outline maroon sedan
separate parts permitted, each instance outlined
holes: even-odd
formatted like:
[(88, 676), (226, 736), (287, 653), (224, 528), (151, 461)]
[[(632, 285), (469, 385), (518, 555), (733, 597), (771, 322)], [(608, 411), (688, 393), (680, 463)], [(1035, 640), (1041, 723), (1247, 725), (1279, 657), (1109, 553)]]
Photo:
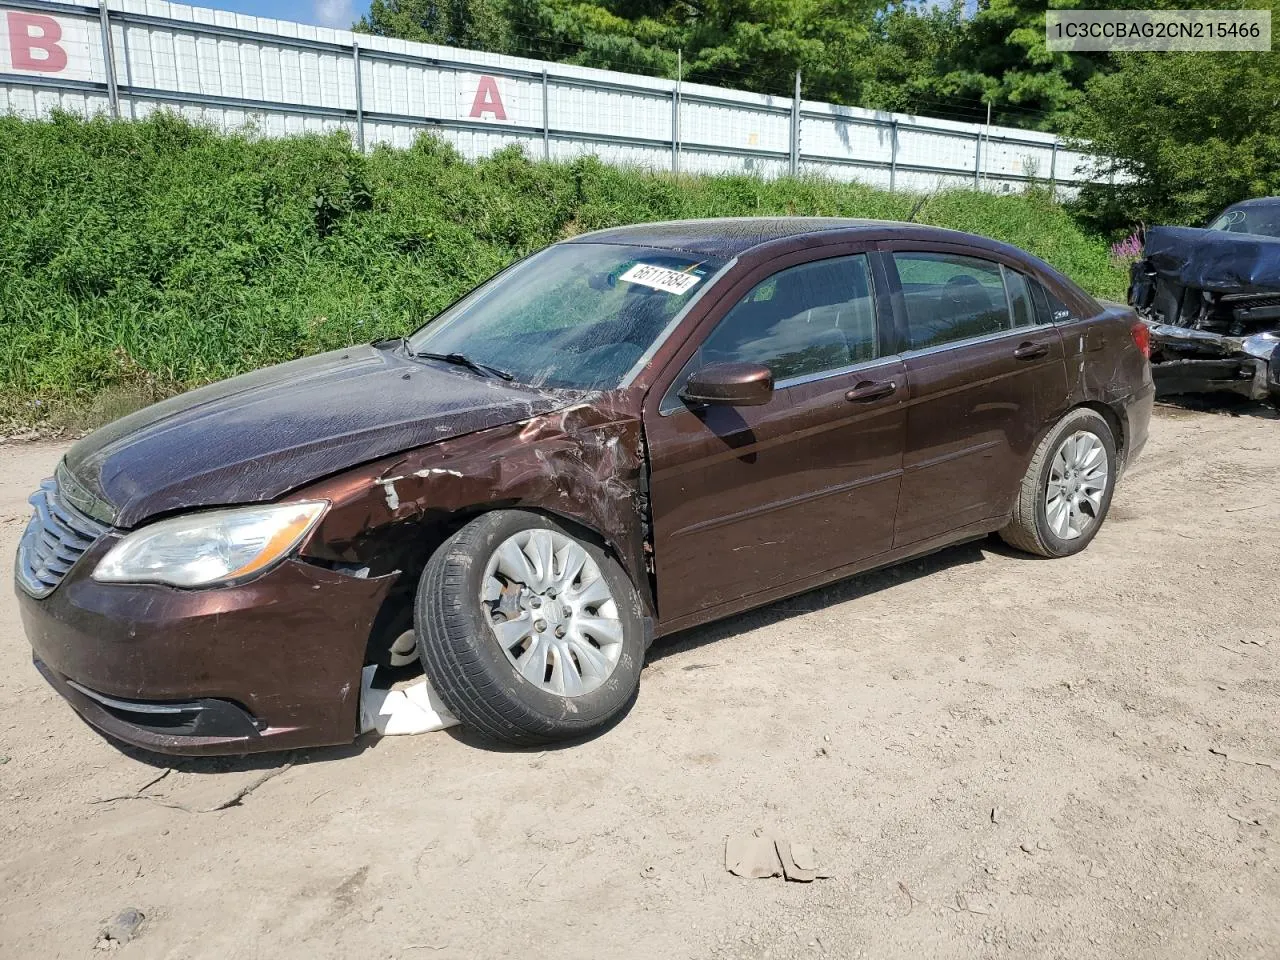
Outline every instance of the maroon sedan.
[(234, 753), (346, 742), (356, 736), (361, 667), (416, 652), (439, 696), (464, 723), (502, 741), (535, 743), (588, 734), (628, 708), (652, 639), (997, 530), (1014, 547), (1052, 558), (1082, 551), (1104, 523), (1117, 479), (1145, 444), (1153, 394), (1145, 328), (1127, 308), (1101, 305), (1045, 263), (996, 241), (922, 226), (872, 221), (783, 218), (664, 223), (605, 230), (551, 246), (513, 265), (410, 336), (315, 356), (199, 389), (119, 420), (79, 442), (37, 493), (17, 561), (18, 597), (38, 669), (89, 723), (126, 742), (168, 753)]

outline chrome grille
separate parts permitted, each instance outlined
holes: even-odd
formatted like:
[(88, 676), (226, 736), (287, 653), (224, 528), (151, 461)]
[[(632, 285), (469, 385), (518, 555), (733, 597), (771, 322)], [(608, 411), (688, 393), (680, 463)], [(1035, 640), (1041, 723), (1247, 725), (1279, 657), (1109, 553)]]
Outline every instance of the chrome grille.
[(19, 545), (16, 567), (17, 580), (24, 590), (35, 597), (42, 598), (52, 593), (78, 559), (109, 528), (60, 501), (55, 480), (50, 479), (42, 482), (40, 489), (28, 499), (35, 510)]

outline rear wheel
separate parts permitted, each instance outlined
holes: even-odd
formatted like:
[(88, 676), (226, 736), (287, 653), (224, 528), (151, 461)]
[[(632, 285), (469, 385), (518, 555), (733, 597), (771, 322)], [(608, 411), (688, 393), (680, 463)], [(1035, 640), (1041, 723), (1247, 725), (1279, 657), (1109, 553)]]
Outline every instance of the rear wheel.
[(602, 727), (627, 707), (637, 690), (644, 649), (640, 599), (625, 572), (602, 548), (543, 515), (517, 509), (488, 512), (463, 527), (438, 549), (423, 571), (416, 602), (418, 647), (428, 678), (452, 712), (468, 725), (493, 738), (519, 745), (580, 737)]
[(1117, 454), (1114, 435), (1107, 421), (1093, 409), (1081, 408), (1070, 412), (1045, 436), (1032, 459), (1023, 480), (1010, 523), (999, 534), (1011, 546), (1045, 557), (1063, 557), (1082, 551), (1097, 533), (1109, 510), (1117, 472)]

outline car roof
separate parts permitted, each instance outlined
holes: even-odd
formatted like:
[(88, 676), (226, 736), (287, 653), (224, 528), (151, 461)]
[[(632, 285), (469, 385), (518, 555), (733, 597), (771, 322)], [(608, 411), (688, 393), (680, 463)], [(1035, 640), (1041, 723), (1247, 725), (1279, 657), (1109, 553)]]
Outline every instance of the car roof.
[(755, 247), (774, 241), (839, 232), (855, 233), (875, 231), (880, 234), (897, 227), (905, 235), (971, 243), (990, 247), (991, 241), (968, 234), (905, 222), (851, 218), (817, 217), (746, 217), (656, 222), (609, 228), (572, 238), (569, 243), (613, 243), (679, 250), (721, 259), (729, 259)]

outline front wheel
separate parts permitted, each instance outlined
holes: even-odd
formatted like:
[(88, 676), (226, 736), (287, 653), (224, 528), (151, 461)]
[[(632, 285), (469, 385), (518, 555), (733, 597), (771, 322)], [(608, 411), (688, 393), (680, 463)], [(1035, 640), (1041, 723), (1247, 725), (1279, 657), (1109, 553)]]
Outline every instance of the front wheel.
[(1108, 422), (1095, 410), (1080, 408), (1070, 412), (1052, 428), (1039, 445), (1023, 478), (1010, 523), (1000, 531), (1001, 537), (1012, 546), (1045, 557), (1065, 557), (1083, 550), (1098, 532), (1109, 510), (1118, 469), (1115, 439)]
[(579, 737), (599, 729), (624, 710), (636, 694), (644, 652), (643, 623), (639, 596), (624, 570), (605, 550), (541, 513), (501, 509), (476, 518), (447, 540), (428, 561), (419, 585), (415, 613), (421, 659), (429, 679), (450, 710), (466, 724), (495, 739), (517, 744), (533, 744)]

